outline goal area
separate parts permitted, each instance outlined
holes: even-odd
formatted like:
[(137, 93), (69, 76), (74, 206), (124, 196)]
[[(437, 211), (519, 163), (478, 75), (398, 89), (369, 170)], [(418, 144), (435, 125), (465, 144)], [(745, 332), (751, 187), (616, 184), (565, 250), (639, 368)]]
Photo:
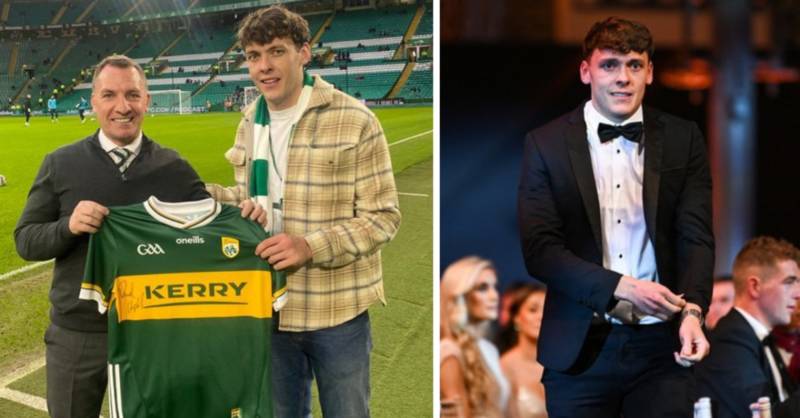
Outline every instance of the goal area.
[(192, 112), (192, 106), (191, 91), (175, 90), (150, 90), (151, 100), (149, 112), (153, 113), (168, 113), (187, 114)]

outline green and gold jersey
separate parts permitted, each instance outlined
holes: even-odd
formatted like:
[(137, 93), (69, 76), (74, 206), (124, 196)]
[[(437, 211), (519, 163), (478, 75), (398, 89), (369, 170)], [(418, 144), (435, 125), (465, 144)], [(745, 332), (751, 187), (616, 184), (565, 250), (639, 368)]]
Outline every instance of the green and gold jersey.
[(141, 204), (111, 208), (99, 231), (91, 237), (80, 299), (97, 301), (100, 313), (108, 313), (109, 406), (111, 418), (169, 417), (174, 418), (271, 418), (270, 349), (273, 308), (278, 311), (286, 299), (285, 275), (272, 270), (268, 264), (254, 254), (256, 245), (268, 236), (256, 223), (241, 217), (239, 208), (219, 204), (210, 199), (196, 202), (164, 203), (152, 198)]

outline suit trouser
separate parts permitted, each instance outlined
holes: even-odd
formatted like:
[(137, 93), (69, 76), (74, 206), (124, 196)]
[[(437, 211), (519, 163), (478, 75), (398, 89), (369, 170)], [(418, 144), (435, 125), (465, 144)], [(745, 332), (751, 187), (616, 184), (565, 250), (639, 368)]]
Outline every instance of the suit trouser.
[(681, 350), (674, 323), (662, 323), (650, 325), (621, 325), (599, 324), (591, 326), (577, 363), (571, 370), (563, 373), (546, 368), (542, 380), (545, 386), (548, 418), (586, 417), (599, 418), (619, 418), (621, 414), (626, 418), (684, 418), (692, 416), (695, 386), (692, 368), (684, 368), (675, 362), (672, 352)]
[(51, 324), (45, 332), (47, 389), (47, 404), (49, 413), (52, 418), (95, 418), (99, 416), (107, 383), (107, 333), (92, 333), (73, 331)]

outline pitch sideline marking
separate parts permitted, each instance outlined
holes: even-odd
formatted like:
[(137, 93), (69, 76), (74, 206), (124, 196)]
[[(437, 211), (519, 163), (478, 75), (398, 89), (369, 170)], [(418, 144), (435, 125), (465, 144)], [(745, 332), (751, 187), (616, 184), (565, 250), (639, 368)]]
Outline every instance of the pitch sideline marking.
[(53, 259), (45, 261), (39, 262), (22, 267), (0, 275), (0, 282), (16, 275), (22, 273), (32, 270), (49, 263), (53, 263)]
[(419, 197), (431, 197), (427, 194), (416, 193), (404, 192), (398, 192), (398, 195), (410, 196)]
[(433, 132), (433, 129), (414, 135), (410, 136), (394, 142), (390, 143), (389, 146), (390, 147), (406, 142), (421, 136), (429, 134)]
[(15, 390), (5, 387), (11, 383), (37, 370), (45, 365), (45, 357), (43, 356), (32, 361), (26, 365), (14, 371), (10, 374), (0, 378), (0, 397), (41, 411), (47, 412), (46, 400), (40, 397)]
[[(38, 396), (33, 395), (5, 387), (12, 383), (27, 375), (32, 373), (45, 365), (45, 356), (36, 359), (24, 366), (7, 375), (0, 378), (0, 398), (6, 399), (29, 407), (40, 411), (47, 412), (47, 406), (46, 399)], [(104, 418), (101, 414), (99, 418)]]
[(19, 368), (15, 370), (11, 373), (7, 375), (0, 378), (0, 388), (4, 388), (8, 385), (17, 380), (37, 370), (45, 365), (45, 358), (46, 357), (42, 356)]
[(32, 408), (40, 411), (47, 412), (47, 408), (46, 399), (18, 391), (6, 388), (0, 388), (0, 397)]

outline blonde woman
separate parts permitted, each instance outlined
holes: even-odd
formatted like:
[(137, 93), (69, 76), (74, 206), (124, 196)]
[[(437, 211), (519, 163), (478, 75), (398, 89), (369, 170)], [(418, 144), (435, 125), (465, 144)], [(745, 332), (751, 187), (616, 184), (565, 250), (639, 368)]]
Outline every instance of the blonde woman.
[(512, 334), (511, 347), (502, 354), (501, 361), (502, 370), (511, 383), (512, 391), (511, 401), (513, 405), (514, 418), (546, 418), (544, 385), (540, 382), (544, 367), (536, 361), (537, 345), (540, 329), (545, 297), (545, 287), (540, 285), (528, 284), (514, 291), (510, 301), (508, 331)]
[(440, 310), (441, 314), (440, 345), (440, 394), (442, 402), (450, 405), (455, 404), (455, 416), (466, 418), (495, 418), (504, 416), (511, 388), (500, 370), (498, 350), (481, 335), (491, 321), (496, 320), (499, 297), (496, 289), (497, 275), (490, 261), (472, 256), (457, 260), (446, 269), (440, 284)]

